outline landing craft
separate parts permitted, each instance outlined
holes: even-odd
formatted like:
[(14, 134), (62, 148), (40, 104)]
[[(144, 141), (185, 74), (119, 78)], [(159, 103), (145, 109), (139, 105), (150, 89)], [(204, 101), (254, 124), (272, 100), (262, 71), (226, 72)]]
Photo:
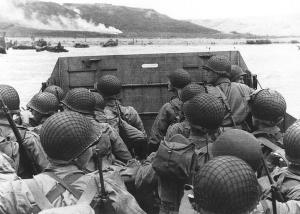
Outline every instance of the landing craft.
[[(98, 78), (104, 75), (109, 74), (117, 76), (123, 83), (122, 87), (121, 98), (124, 105), (134, 106), (140, 115), (144, 124), (145, 130), (149, 133), (155, 118), (162, 105), (170, 100), (171, 96), (167, 89), (167, 73), (178, 68), (183, 68), (191, 74), (192, 79), (196, 82), (201, 83), (205, 82), (207, 76), (206, 71), (201, 68), (212, 55), (223, 55), (229, 58), (232, 64), (239, 65), (247, 73), (244, 78), (244, 83), (256, 90), (258, 83), (256, 76), (249, 71), (239, 51), (221, 51), (219, 52), (205, 52), (183, 53), (140, 54), (120, 55), (89, 56), (75, 57), (62, 57), (58, 59), (51, 75), (46, 84), (49, 85), (58, 85), (65, 91), (78, 87), (83, 87), (94, 90)], [(281, 128), (283, 131), (293, 123), (296, 119), (287, 113)]]

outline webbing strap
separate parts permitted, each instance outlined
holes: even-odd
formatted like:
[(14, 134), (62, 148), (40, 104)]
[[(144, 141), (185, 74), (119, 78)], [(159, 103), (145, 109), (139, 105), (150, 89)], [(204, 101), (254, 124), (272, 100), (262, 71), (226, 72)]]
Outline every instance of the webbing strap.
[(79, 199), (81, 195), (81, 192), (73, 187), (65, 181), (64, 180), (59, 178), (55, 173), (51, 172), (47, 171), (49, 172), (43, 172), (54, 179), (66, 189), (70, 192), (72, 193), (75, 198)]
[(96, 182), (96, 180), (93, 176), (89, 181), (86, 187), (84, 192), (82, 194), (77, 203), (77, 204), (81, 203), (85, 203), (90, 204), (98, 191), (98, 186)]
[(230, 105), (229, 104), (228, 100), (226, 96), (222, 90), (217, 86), (216, 85), (217, 91), (218, 89), (222, 98), (223, 103), (224, 103), (226, 108), (229, 113), (231, 119), (235, 128), (237, 128), (237, 126), (233, 117)]
[(41, 210), (53, 208), (53, 206), (45, 196), (41, 190), (38, 184), (34, 178), (32, 179), (24, 179), (25, 182), (33, 196), (37, 205)]

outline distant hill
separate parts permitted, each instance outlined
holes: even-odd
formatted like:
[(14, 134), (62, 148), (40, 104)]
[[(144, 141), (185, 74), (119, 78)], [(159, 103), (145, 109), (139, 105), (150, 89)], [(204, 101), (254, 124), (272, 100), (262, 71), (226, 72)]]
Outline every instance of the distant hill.
[(225, 33), (227, 33), (235, 31), (241, 33), (250, 33), (258, 35), (281, 36), (300, 36), (300, 15), (287, 15), (283, 16), (256, 17), (239, 18), (217, 19), (209, 19), (193, 20), (189, 20), (193, 23), (203, 26), (216, 29)]
[[(144, 9), (121, 6), (116, 6), (108, 4), (60, 4), (49, 2), (33, 2), (30, 1), (16, 6), (16, 10), (20, 11), (20, 17), (12, 17), (2, 20), (0, 15), (0, 29), (1, 27), (1, 22), (5, 23), (5, 20), (10, 20), (10, 23), (15, 23), (14, 27), (8, 29), (7, 34), (11, 36), (28, 36), (28, 34), (34, 35), (64, 36), (78, 36), (84, 34), (87, 36), (106, 36), (110, 34), (120, 34), (117, 36), (125, 36), (172, 37), (215, 37), (220, 35), (219, 31), (206, 27), (201, 26), (185, 21), (176, 20), (150, 9)], [(7, 15), (9, 16), (9, 10)]]

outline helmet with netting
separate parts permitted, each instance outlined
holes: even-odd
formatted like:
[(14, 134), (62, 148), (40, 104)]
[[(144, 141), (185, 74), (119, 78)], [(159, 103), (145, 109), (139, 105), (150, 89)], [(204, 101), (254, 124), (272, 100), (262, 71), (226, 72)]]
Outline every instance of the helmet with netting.
[(55, 95), (60, 102), (62, 100), (64, 96), (64, 92), (62, 88), (58, 86), (54, 85), (50, 85), (52, 86), (48, 86), (44, 91), (44, 92), (48, 92)]
[(94, 114), (95, 105), (96, 103), (94, 95), (88, 89), (84, 88), (75, 88), (71, 90), (66, 93), (64, 100), (60, 101), (71, 110), (74, 111), (85, 114)]
[(104, 96), (111, 96), (119, 94), (121, 90), (122, 86), (121, 82), (116, 76), (110, 75), (105, 75), (101, 77), (100, 78), (97, 83), (97, 90)]
[(198, 209), (202, 208), (203, 210), (214, 213), (223, 214), (238, 214), (246, 212), (251, 212), (258, 204), (260, 197), (260, 188), (255, 174), (251, 167), (241, 159), (231, 156), (222, 156), (215, 158), (206, 163), (196, 175), (194, 179), (194, 190), (195, 202)]
[(68, 112), (63, 112), (57, 113), (49, 117), (43, 124), (40, 133), (41, 143), (44, 150), (49, 157), (56, 160), (70, 161), (73, 160), (79, 156), (91, 146), (95, 144), (100, 138), (100, 133), (97, 132), (94, 126), (91, 121), (84, 116), (76, 112), (66, 111)]
[(267, 89), (263, 89), (257, 93), (252, 96), (252, 106), (251, 104), (252, 112), (253, 116), (258, 119), (269, 121), (277, 122), (281, 120), (284, 116), (286, 111), (286, 103), (284, 98), (281, 94), (274, 90)]
[(227, 77), (230, 73), (231, 68), (231, 64), (228, 58), (224, 56), (213, 56), (209, 58), (207, 62), (202, 68), (206, 70), (212, 71), (219, 74), (223, 75), (227, 75)]
[(54, 94), (46, 92), (42, 92), (33, 96), (32, 98), (27, 105), (27, 107), (36, 111), (40, 113), (40, 114), (47, 115), (57, 112), (59, 105), (59, 103), (56, 96)]
[(286, 131), (284, 135), (283, 141), (285, 150), (285, 153), (287, 160), (293, 163), (300, 164), (300, 121), (297, 121), (289, 127)]
[(231, 65), (230, 80), (233, 82), (240, 78), (240, 76), (246, 75), (246, 74), (240, 66), (236, 65)]
[(95, 110), (100, 110), (105, 108), (105, 102), (103, 97), (97, 92), (92, 92), (93, 96), (94, 94), (96, 104), (95, 106)]
[(225, 115), (225, 109), (221, 101), (216, 97), (210, 94), (203, 93), (198, 95), (197, 95), (183, 104), (183, 112), (191, 126), (200, 126), (207, 129), (215, 129), (219, 127), (221, 125)]
[(197, 95), (203, 93), (205, 93), (205, 87), (202, 85), (197, 84), (193, 83), (192, 83), (190, 84), (189, 84), (182, 89), (180, 96), (183, 103), (187, 101)]
[(181, 89), (182, 88), (183, 88), (190, 83), (191, 83), (191, 78), (189, 73), (183, 69), (176, 69), (176, 70), (169, 72), (167, 75), (168, 78), (173, 87)]
[(11, 86), (3, 84), (0, 84), (0, 96), (4, 103), (7, 107), (11, 113), (15, 113), (19, 112), (20, 100), (19, 95), (15, 88), (14, 88)]
[(225, 155), (234, 156), (240, 158), (250, 165), (255, 172), (257, 170), (261, 163), (262, 154), (261, 147), (257, 139), (251, 134), (245, 131), (237, 129), (229, 129), (221, 134), (212, 145), (211, 149), (213, 157), (222, 156), (227, 156)]

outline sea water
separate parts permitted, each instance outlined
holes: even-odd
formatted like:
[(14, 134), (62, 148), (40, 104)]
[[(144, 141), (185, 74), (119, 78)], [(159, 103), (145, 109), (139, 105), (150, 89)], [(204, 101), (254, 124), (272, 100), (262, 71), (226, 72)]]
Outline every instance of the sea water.
[(90, 48), (79, 49), (71, 47), (65, 47), (70, 51), (66, 53), (37, 52), (34, 50), (16, 50), (10, 49), (6, 55), (0, 55), (0, 84), (10, 84), (18, 90), (21, 100), (21, 106), (25, 106), (32, 96), (39, 91), (41, 87), (41, 83), (46, 81), (50, 75), (58, 58), (68, 56), (84, 56), (105, 55), (128, 54), (155, 53), (180, 52), (199, 52), (203, 51), (236, 50), (240, 51), (243, 58), (250, 71), (257, 74), (262, 87), (275, 89), (282, 93), (287, 102), (287, 111), (295, 117), (300, 118), (300, 52), (296, 44), (281, 44), (259, 45), (250, 45), (240, 44), (234, 45), (230, 44), (216, 45), (205, 44), (199, 45), (176, 44), (168, 45), (121, 45), (117, 47), (112, 47), (104, 48), (98, 45), (91, 46)]

